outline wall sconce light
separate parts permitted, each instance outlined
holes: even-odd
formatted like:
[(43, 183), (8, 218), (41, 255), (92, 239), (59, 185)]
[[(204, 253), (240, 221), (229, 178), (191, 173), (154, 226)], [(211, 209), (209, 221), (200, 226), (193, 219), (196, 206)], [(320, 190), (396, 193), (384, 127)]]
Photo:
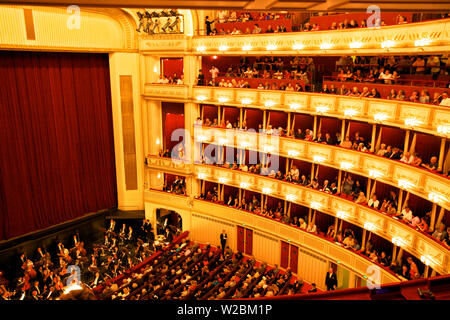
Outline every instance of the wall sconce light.
[(265, 101), (264, 105), (267, 107), (271, 107), (275, 105), (275, 102), (271, 100), (266, 100), (268, 101)]
[(405, 189), (409, 189), (415, 186), (414, 185), (413, 183), (409, 181), (404, 179), (400, 179), (398, 182), (398, 186), (401, 188)]
[(428, 199), (433, 202), (437, 203), (441, 203), (447, 201), (446, 197), (442, 195), (435, 192), (430, 192), (428, 196)]
[(427, 266), (432, 265), (436, 265), (438, 264), (436, 260), (432, 257), (429, 255), (422, 255), (421, 258), (420, 258), (423, 263)]
[(292, 48), (294, 49), (292, 50), (300, 50), (304, 49), (305, 46), (303, 44), (297, 43), (299, 44), (294, 44)]
[(338, 211), (337, 213), (337, 217), (341, 219), (345, 219), (349, 216), (348, 215), (345, 211)]
[(376, 225), (370, 222), (365, 222), (364, 225), (364, 229), (369, 230), (367, 231), (372, 231), (378, 228), (375, 226)]
[(221, 45), (220, 47), (219, 45), (219, 51), (227, 51), (229, 47), (225, 45)]
[(295, 110), (299, 108), (300, 108), (300, 104), (296, 103), (292, 103), (288, 106), (290, 106), (290, 109)]
[(204, 46), (199, 46), (195, 49), (199, 52), (204, 52), (206, 49), (206, 47)]
[(220, 177), (219, 179), (219, 183), (224, 184), (229, 181), (227, 180), (229, 179), (222, 177)]
[(328, 111), (329, 111), (329, 107), (327, 106), (318, 106), (317, 108), (316, 106), (316, 111), (319, 113), (324, 113)]
[(344, 112), (345, 116), (353, 117), (354, 116), (358, 113), (358, 111), (353, 109), (346, 109)]
[(409, 118), (404, 120), (406, 126), (414, 127), (419, 125), (422, 124), (422, 121), (418, 120), (414, 118)]
[(319, 163), (323, 162), (325, 161), (325, 157), (317, 155), (314, 155), (313, 157), (313, 161)]
[(390, 48), (395, 46), (396, 44), (396, 42), (391, 40), (387, 40), (385, 41), (384, 41), (381, 43), (381, 47), (384, 48)]
[(199, 101), (204, 101), (208, 98), (204, 95), (200, 95), (195, 98)]
[(432, 40), (425, 38), (420, 39), (415, 41), (415, 46), (418, 47), (426, 46), (431, 44)]
[(383, 173), (377, 170), (369, 170), (369, 176), (375, 179), (380, 177), (383, 176)]
[(297, 198), (298, 197), (292, 194), (287, 194), (286, 196), (286, 200), (292, 202), (294, 202)]
[(341, 168), (345, 170), (347, 170), (351, 169), (354, 165), (352, 163), (346, 162), (341, 162), (340, 165)]
[(242, 104), (251, 104), (252, 102), (252, 100), (247, 98), (245, 98), (241, 100)]
[(288, 156), (293, 157), (295, 157), (299, 155), (299, 152), (298, 152), (294, 150), (289, 150), (288, 152)]
[(269, 44), (271, 45), (267, 45), (266, 48), (268, 51), (276, 50), (277, 48), (277, 46), (273, 44)]
[(439, 125), (437, 128), (437, 132), (443, 134), (448, 134), (450, 131), (450, 127), (445, 125)]
[(262, 189), (262, 192), (265, 194), (269, 194), (273, 191), (269, 188), (266, 187)]
[(240, 184), (240, 188), (245, 189), (247, 189), (249, 186), (249, 184), (244, 182), (241, 182)]
[(378, 113), (374, 115), (374, 120), (376, 121), (380, 121), (380, 122), (384, 121), (388, 119), (388, 116), (386, 114), (382, 113)]
[(198, 179), (204, 180), (207, 176), (205, 173), (200, 173), (197, 175)]
[(361, 48), (363, 45), (363, 43), (359, 42), (354, 42), (350, 43), (349, 47), (353, 49)]
[(320, 45), (320, 49), (327, 50), (333, 47), (334, 46), (330, 43), (323, 43)]
[(392, 239), (392, 243), (395, 245), (400, 247), (405, 245), (405, 241), (400, 237), (393, 237)]
[(243, 51), (248, 51), (252, 50), (252, 46), (250, 45), (244, 45), (242, 48)]
[(219, 97), (218, 100), (220, 103), (224, 103), (230, 100), (228, 99), (230, 98), (224, 97)]
[(315, 210), (319, 210), (322, 206), (322, 204), (318, 202), (314, 201), (313, 200), (310, 204), (311, 208)]

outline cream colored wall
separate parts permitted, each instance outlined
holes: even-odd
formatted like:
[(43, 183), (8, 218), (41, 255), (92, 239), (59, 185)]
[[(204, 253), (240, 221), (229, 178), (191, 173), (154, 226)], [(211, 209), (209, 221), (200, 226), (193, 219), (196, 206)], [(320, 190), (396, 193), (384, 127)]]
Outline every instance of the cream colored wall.
[[(139, 62), (139, 54), (135, 53), (111, 53), (110, 58), (111, 98), (113, 111), (113, 122), (115, 146), (116, 167), (118, 199), (118, 207), (122, 210), (139, 210), (144, 209), (143, 196), (144, 174), (144, 163), (143, 144), (141, 104)], [(126, 190), (125, 181), (122, 126), (121, 104), (120, 91), (120, 75), (132, 75), (134, 114), (137, 172), (138, 178), (138, 190)]]
[[(125, 51), (136, 50), (135, 34), (130, 32), (133, 28), (129, 25), (126, 17), (122, 17), (122, 22), (117, 19), (120, 15), (119, 9), (107, 9), (103, 11), (93, 9), (81, 8), (80, 13), (79, 28), (68, 28), (74, 16), (74, 11), (68, 12), (67, 7), (18, 6), (14, 5), (1, 5), (0, 10), (0, 49), (12, 48), (17, 49), (56, 50), (79, 51)], [(32, 10), (36, 40), (27, 40), (24, 15), (24, 7)], [(130, 27), (125, 29), (123, 22)]]

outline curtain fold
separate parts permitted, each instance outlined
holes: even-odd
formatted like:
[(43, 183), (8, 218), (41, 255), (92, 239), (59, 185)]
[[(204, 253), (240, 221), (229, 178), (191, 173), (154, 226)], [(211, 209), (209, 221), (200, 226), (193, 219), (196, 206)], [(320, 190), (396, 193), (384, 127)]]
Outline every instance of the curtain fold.
[(0, 225), (0, 241), (41, 229), (79, 217), (87, 213), (117, 206), (117, 201), (113, 130), (108, 56), (96, 54), (48, 53), (20, 52), (0, 52)]

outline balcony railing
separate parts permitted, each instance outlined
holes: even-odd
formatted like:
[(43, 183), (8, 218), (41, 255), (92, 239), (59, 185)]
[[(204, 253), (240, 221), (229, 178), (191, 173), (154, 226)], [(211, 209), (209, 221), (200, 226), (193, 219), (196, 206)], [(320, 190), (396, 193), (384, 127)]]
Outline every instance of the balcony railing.
[(431, 52), (439, 52), (448, 51), (450, 43), (450, 19), (440, 20), (375, 28), (362, 28), (334, 31), (330, 30), (322, 31), (294, 33), (251, 34), (218, 36), (206, 36), (194, 37), (192, 41), (192, 50), (194, 54), (205, 55), (310, 55), (346, 55), (380, 53), (399, 54), (411, 53), (424, 54)]
[[(237, 226), (245, 223), (246, 227), (269, 234), (279, 240), (286, 241), (315, 252), (328, 258), (339, 262), (346, 267), (354, 271), (361, 276), (367, 276), (367, 269), (375, 264), (367, 258), (351, 250), (345, 248), (325, 238), (312, 233), (307, 232), (296, 227), (288, 225), (248, 212), (231, 208), (226, 206), (196, 199), (192, 200), (192, 206), (188, 205), (186, 197), (179, 196), (164, 192), (152, 190), (145, 193), (145, 200), (162, 207), (166, 207), (169, 203), (171, 209), (179, 209), (206, 216), (228, 223), (232, 223)], [(386, 268), (380, 267), (381, 277), (381, 284), (394, 282), (398, 282), (401, 279)]]
[(419, 132), (445, 137), (450, 137), (450, 109), (447, 107), (401, 101), (395, 101), (384, 99), (361, 98), (328, 94), (301, 92), (293, 92), (235, 88), (209, 87), (194, 87), (192, 97), (188, 97), (188, 90), (186, 86), (155, 84), (145, 84), (144, 97), (168, 101), (172, 100), (229, 106), (246, 107), (288, 112), (308, 114), (375, 123), (406, 129), (412, 129)]
[[(401, 238), (403, 243), (402, 247), (419, 259), (424, 255), (431, 255), (436, 263), (431, 267), (441, 274), (450, 273), (449, 249), (429, 235), (421, 232), (400, 220), (391, 217), (379, 211), (364, 205), (357, 204), (343, 197), (333, 195), (300, 185), (255, 174), (209, 165), (194, 165), (193, 174), (204, 180), (221, 183), (239, 188), (244, 184), (246, 189), (257, 192), (268, 194), (273, 197), (299, 204), (308, 207), (313, 203), (315, 208), (321, 212), (337, 217), (338, 213), (345, 212), (346, 216), (344, 220), (363, 228), (368, 222), (374, 227), (372, 232), (390, 241), (395, 237)], [(165, 171), (166, 167), (153, 167), (151, 169)]]
[(422, 255), (430, 255), (438, 262), (433, 267), (437, 271), (446, 273), (450, 272), (449, 267), (449, 250), (438, 242), (433, 238), (412, 228), (408, 225), (401, 221), (388, 216), (379, 211), (360, 204), (356, 204), (348, 199), (291, 183), (255, 174), (208, 165), (195, 165), (194, 169), (194, 173), (201, 176), (203, 180), (213, 181), (219, 183), (226, 178), (226, 185), (230, 185), (240, 189), (243, 182), (248, 190), (268, 194), (276, 198), (289, 201), (303, 206), (310, 207), (314, 204), (314, 207), (321, 212), (337, 217), (339, 212), (345, 212), (347, 216), (345, 220), (363, 228), (368, 222), (374, 227), (372, 232), (390, 241), (395, 237), (400, 237), (403, 242), (403, 248), (420, 259)]
[(383, 157), (350, 149), (297, 139), (260, 134), (238, 130), (204, 127), (195, 127), (194, 138), (198, 142), (215, 144), (263, 152), (269, 152), (283, 157), (311, 162), (340, 169), (345, 165), (345, 171), (365, 176), (403, 189), (428, 200), (433, 195), (439, 195), (439, 205), (450, 211), (450, 179), (442, 175)]

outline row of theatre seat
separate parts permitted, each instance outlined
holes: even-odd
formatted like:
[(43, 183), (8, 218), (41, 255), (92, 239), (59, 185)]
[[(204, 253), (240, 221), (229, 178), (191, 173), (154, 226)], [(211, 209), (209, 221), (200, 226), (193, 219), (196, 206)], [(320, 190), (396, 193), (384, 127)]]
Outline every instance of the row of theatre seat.
[[(259, 283), (264, 279), (265, 287), (259, 290), (257, 296), (265, 296), (268, 290), (276, 283), (283, 284), (276, 295), (282, 295), (286, 293), (289, 287), (295, 287), (296, 279), (290, 272), (286, 272), (276, 269), (280, 272), (275, 273), (273, 268), (250, 259), (241, 255), (232, 254), (223, 258), (220, 250), (209, 245), (191, 245), (188, 240), (182, 249), (175, 247), (186, 239), (189, 232), (185, 232), (173, 240), (171, 244), (151, 256), (125, 273), (109, 281), (104, 285), (94, 288), (97, 297), (102, 300), (117, 299), (125, 289), (130, 293), (123, 300), (146, 300), (159, 299), (163, 300), (176, 299), (187, 300), (191, 299), (206, 300), (219, 298), (224, 299), (235, 298), (234, 294), (239, 290), (240, 294), (239, 298), (251, 297)], [(177, 269), (181, 272), (172, 273), (162, 281), (161, 274), (154, 271), (171, 261), (169, 269)], [(189, 273), (191, 279), (202, 279), (193, 287), (189, 286), (189, 281), (180, 282)], [(151, 282), (162, 283), (153, 290), (143, 294), (143, 289), (148, 289)], [(132, 279), (134, 274), (143, 274), (142, 280), (137, 278)], [(204, 275), (202, 270), (204, 266), (208, 267), (208, 273)], [(297, 285), (298, 290), (293, 293), (300, 293), (303, 285)], [(251, 281), (244, 285), (244, 283), (249, 277)], [(228, 285), (232, 280), (234, 285)], [(114, 291), (109, 290), (113, 286)], [(151, 270), (147, 268), (151, 266)]]
[[(287, 300), (435, 300), (450, 300), (450, 275), (445, 275), (423, 279), (411, 280), (409, 281), (382, 285), (378, 288), (366, 287), (353, 288), (305, 295), (306, 294), (294, 295), (281, 298)], [(278, 300), (282, 297), (274, 297), (270, 300)], [(256, 300), (265, 300), (269, 298), (261, 297)]]
[(435, 93), (437, 93), (440, 95), (445, 92), (449, 92), (450, 89), (446, 88), (423, 86), (413, 86), (394, 84), (379, 84), (375, 83), (353, 82), (345, 82), (333, 80), (324, 80), (323, 84), (328, 86), (328, 89), (333, 84), (336, 89), (340, 89), (344, 85), (347, 90), (351, 90), (356, 86), (361, 93), (364, 87), (368, 87), (369, 91), (374, 88), (379, 92), (382, 98), (386, 98), (390, 93), (393, 88), (398, 94), (398, 90), (404, 90), (405, 94), (407, 100), (412, 93), (412, 92), (416, 90), (420, 93), (423, 90), (427, 90), (430, 95), (430, 100), (432, 100)]

